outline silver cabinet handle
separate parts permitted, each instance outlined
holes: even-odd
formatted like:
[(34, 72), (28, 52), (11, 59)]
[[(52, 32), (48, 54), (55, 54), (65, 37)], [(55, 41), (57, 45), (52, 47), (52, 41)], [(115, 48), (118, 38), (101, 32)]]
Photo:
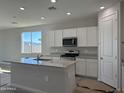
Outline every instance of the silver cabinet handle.
[(74, 44), (74, 39), (72, 39), (72, 44)]
[(124, 59), (120, 60), (124, 63)]
[(101, 60), (103, 60), (103, 57), (100, 57)]

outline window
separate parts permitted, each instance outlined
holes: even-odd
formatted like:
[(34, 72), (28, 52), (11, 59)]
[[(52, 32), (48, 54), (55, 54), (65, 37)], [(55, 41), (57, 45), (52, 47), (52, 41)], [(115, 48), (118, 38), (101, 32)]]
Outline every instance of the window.
[(42, 51), (42, 32), (23, 32), (22, 35), (22, 53), (41, 53)]

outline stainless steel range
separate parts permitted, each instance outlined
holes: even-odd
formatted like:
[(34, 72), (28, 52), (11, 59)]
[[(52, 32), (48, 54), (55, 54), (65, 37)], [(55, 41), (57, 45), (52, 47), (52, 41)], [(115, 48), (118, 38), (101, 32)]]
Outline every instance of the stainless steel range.
[(73, 58), (71, 59), (76, 60), (76, 57), (79, 56), (79, 50), (67, 50), (63, 52), (65, 53), (61, 55), (61, 57), (68, 58)]

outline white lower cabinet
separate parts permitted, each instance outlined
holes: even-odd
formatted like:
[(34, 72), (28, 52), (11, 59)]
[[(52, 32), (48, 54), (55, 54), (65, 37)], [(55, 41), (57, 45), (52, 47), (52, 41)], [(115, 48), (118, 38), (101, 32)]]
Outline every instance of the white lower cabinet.
[(79, 75), (85, 76), (86, 74), (86, 62), (84, 61), (79, 60), (76, 64), (76, 74)]
[(76, 68), (76, 74), (79, 75), (91, 77), (97, 77), (98, 73), (97, 75), (98, 71), (98, 60), (94, 59), (77, 59)]
[(87, 64), (86, 71), (87, 71), (86, 76), (97, 77), (98, 73), (98, 60), (92, 59), (88, 59), (86, 60)]
[(5, 84), (10, 85), (11, 79), (10, 74), (6, 73), (0, 73), (0, 86), (5, 85)]

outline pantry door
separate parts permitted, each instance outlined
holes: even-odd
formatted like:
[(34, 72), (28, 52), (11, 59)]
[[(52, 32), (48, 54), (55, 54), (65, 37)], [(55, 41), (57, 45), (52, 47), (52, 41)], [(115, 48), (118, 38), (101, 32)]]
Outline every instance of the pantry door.
[(105, 17), (101, 19), (100, 18), (99, 25), (99, 31), (100, 39), (99, 37), (100, 41), (100, 63), (101, 81), (116, 88), (117, 88), (117, 69), (118, 67), (117, 62), (118, 58), (117, 53), (118, 49), (117, 48), (117, 30), (118, 32), (117, 25), (117, 15), (115, 12), (115, 14)]

